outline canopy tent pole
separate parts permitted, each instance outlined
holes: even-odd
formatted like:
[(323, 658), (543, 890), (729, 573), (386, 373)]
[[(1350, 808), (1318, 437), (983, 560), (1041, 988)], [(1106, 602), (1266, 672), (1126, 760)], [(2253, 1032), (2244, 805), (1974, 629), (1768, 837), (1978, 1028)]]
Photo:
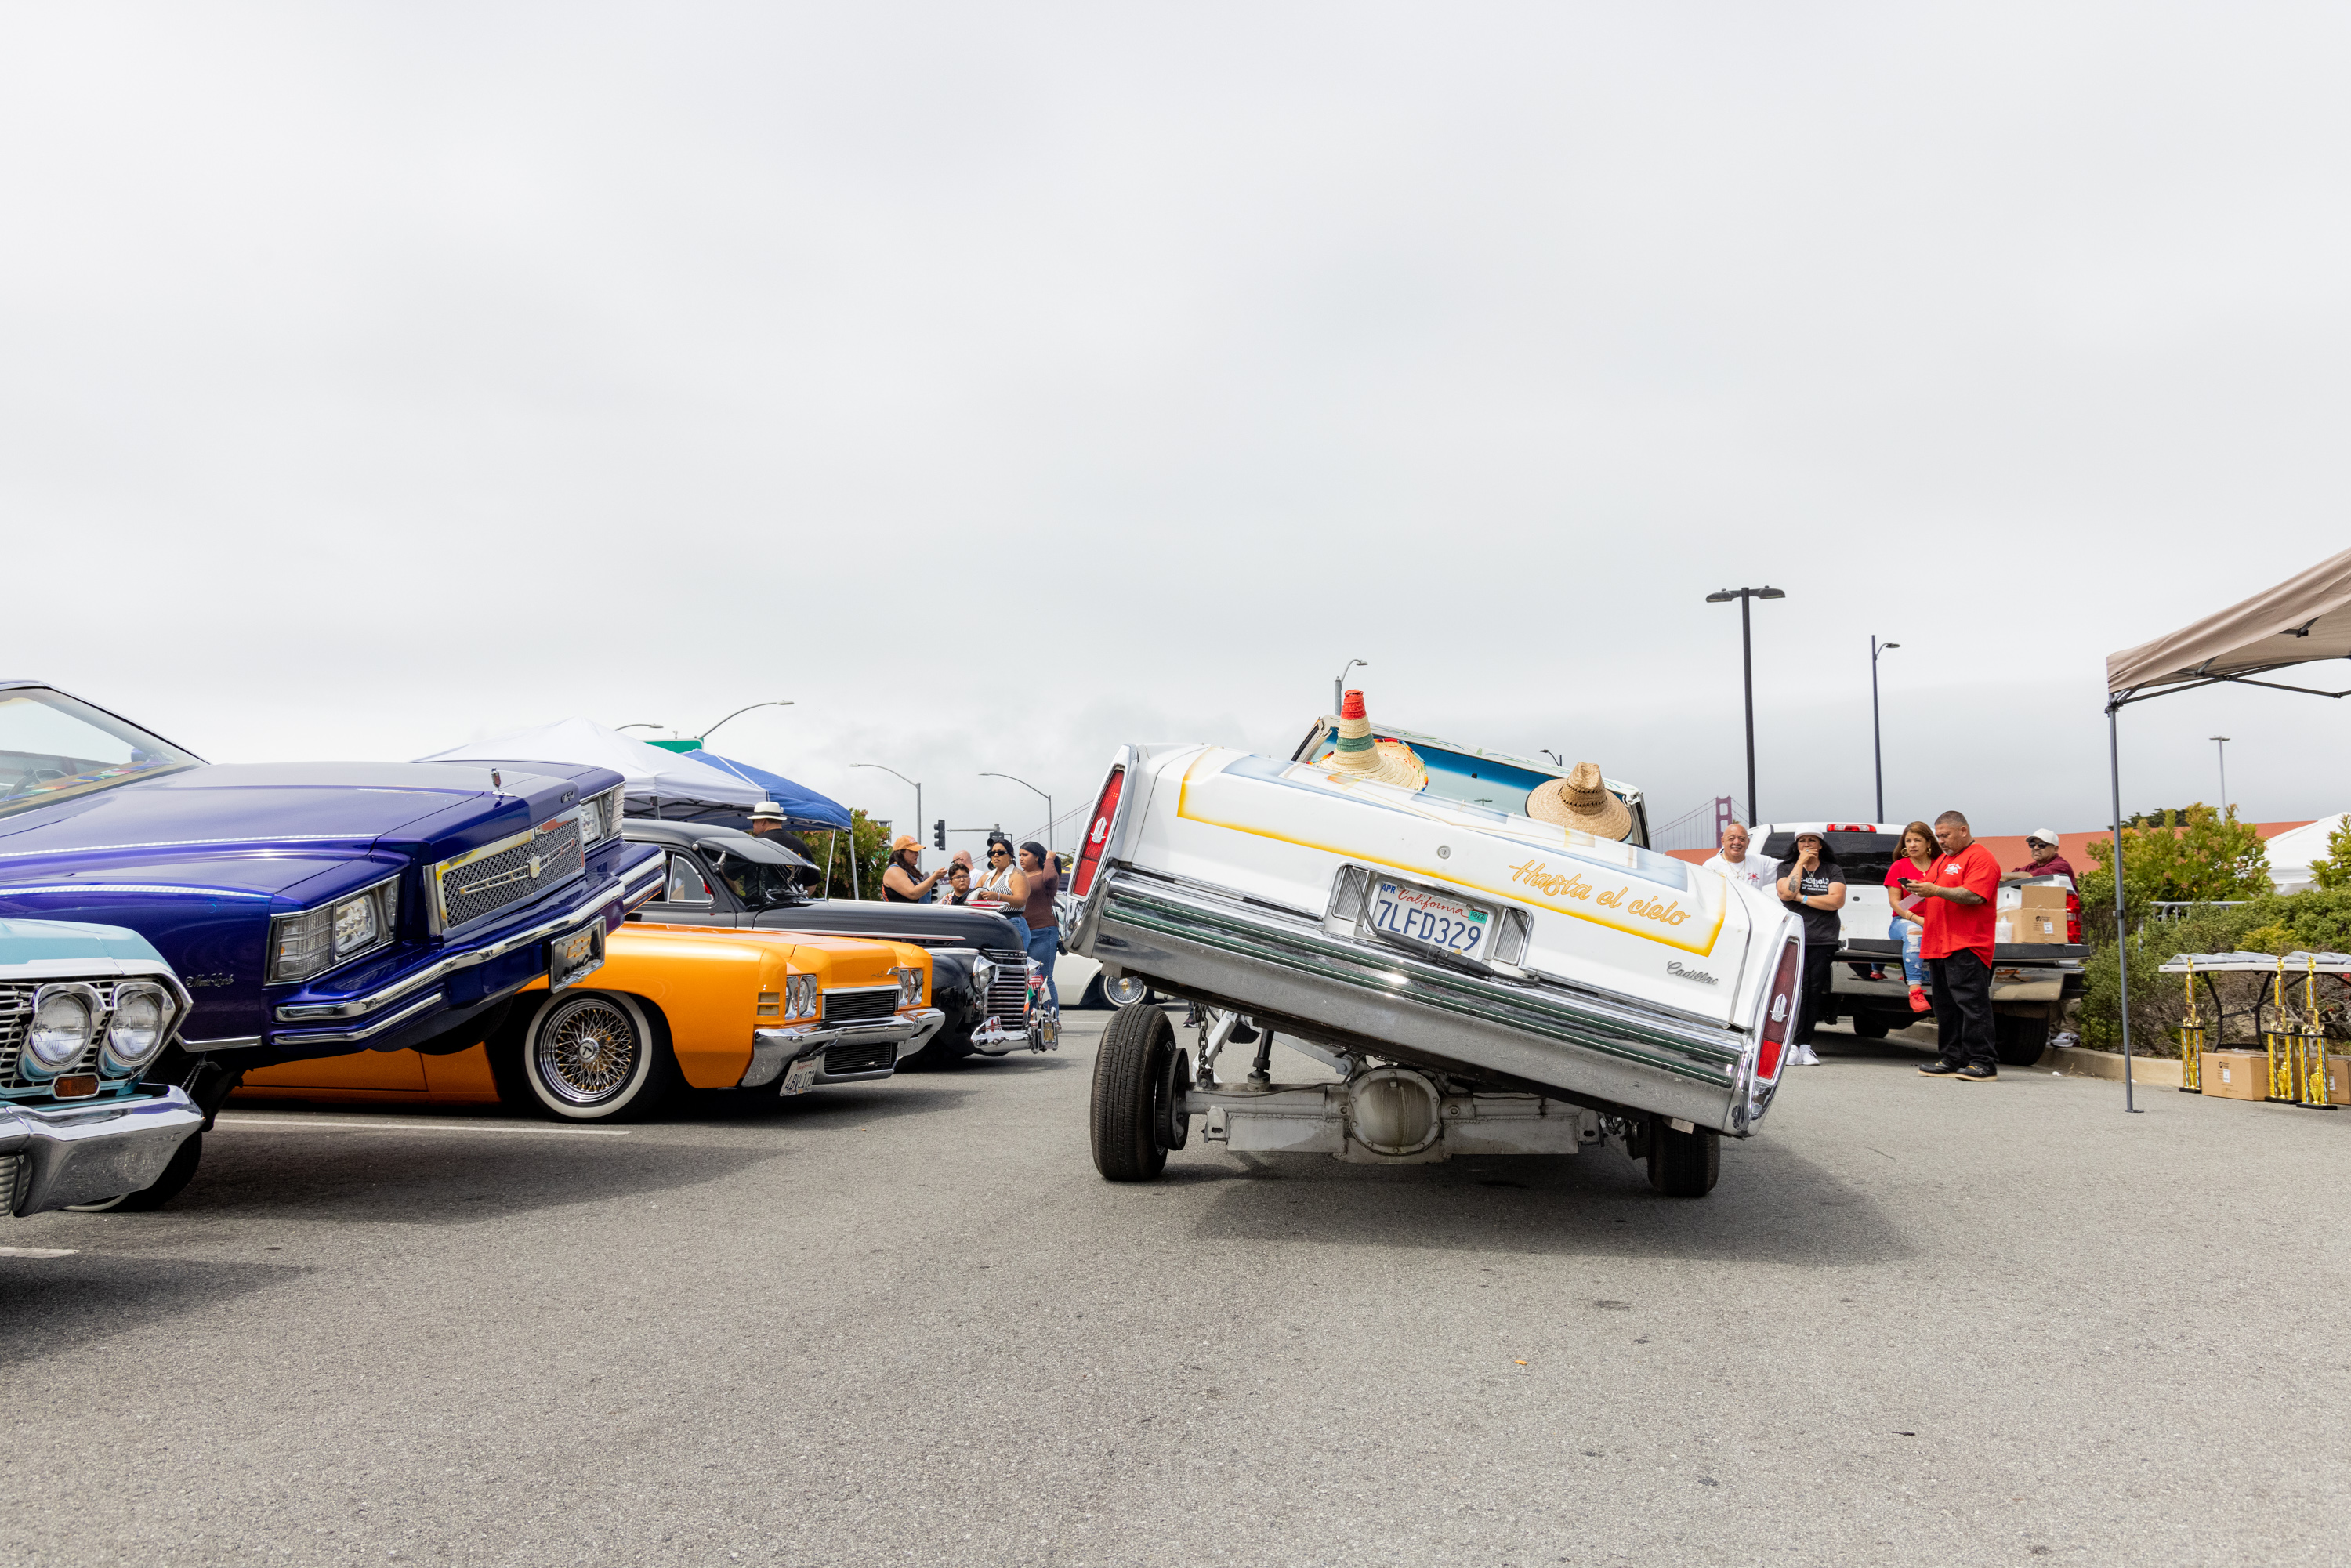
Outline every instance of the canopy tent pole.
[(837, 849), (837, 831), (828, 829), (827, 860), (825, 865), (825, 876), (821, 896), (830, 899), (830, 882)]
[(2119, 702), (2110, 702), (2108, 708), (2113, 826), (2113, 867), (2116, 924), (2116, 942), (2118, 968), (2126, 1113), (2136, 1113), (2128, 1014), (2127, 938), (2123, 867), (2123, 839), (2119, 788), (2118, 717)]
[(862, 899), (862, 894), (859, 888), (857, 856), (854, 833), (854, 820), (852, 815), (849, 850), (848, 862), (852, 901)]

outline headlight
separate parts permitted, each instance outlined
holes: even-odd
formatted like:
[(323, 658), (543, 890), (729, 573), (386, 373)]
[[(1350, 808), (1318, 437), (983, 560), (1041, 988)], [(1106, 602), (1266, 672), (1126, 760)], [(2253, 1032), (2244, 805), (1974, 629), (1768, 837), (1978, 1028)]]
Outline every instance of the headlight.
[(811, 974), (794, 974), (788, 977), (786, 993), (786, 1011), (789, 1018), (811, 1018), (817, 1016), (821, 1006), (818, 977)]
[(141, 1069), (159, 1053), (166, 1039), (175, 1004), (162, 987), (147, 983), (129, 983), (115, 988), (113, 1010), (106, 1033), (105, 1047), (100, 1055), (101, 1071), (110, 1076), (125, 1075)]
[(993, 986), (997, 967), (991, 959), (981, 957), (975, 961), (972, 971), (975, 990), (978, 998), (984, 999)]
[(625, 786), (620, 786), (582, 801), (579, 817), (580, 839), (583, 847), (592, 847), (620, 834), (623, 811), (622, 795)]
[(101, 1009), (98, 992), (87, 985), (69, 983), (43, 986), (34, 993), (33, 1017), (26, 1034), (18, 1068), (29, 1076), (50, 1077), (69, 1069), (89, 1046)]
[(306, 979), (390, 943), (396, 921), (398, 879), (392, 878), (327, 906), (272, 919), (267, 983), (281, 983)]
[(904, 1009), (919, 1005), (922, 999), (923, 987), (923, 975), (921, 969), (911, 967), (895, 967), (891, 972), (897, 981), (899, 989), (898, 1007)]

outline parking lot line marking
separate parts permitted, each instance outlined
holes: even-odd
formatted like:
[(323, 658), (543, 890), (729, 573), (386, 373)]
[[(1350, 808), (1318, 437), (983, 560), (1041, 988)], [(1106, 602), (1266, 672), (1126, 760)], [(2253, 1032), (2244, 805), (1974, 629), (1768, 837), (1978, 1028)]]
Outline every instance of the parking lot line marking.
[(79, 1249), (75, 1249), (0, 1246), (0, 1257), (11, 1257), (49, 1259), (76, 1255)]
[(632, 1129), (470, 1123), (449, 1121), (319, 1121), (297, 1118), (224, 1117), (215, 1118), (215, 1127), (251, 1130), (361, 1130), (370, 1131), (481, 1133), (568, 1136), (588, 1135), (629, 1136)]

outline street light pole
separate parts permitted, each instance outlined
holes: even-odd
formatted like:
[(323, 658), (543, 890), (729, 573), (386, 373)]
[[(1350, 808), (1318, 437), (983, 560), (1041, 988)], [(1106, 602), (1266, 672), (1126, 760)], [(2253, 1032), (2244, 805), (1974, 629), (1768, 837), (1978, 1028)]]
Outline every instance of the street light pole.
[(1902, 646), (1897, 643), (1879, 643), (1872, 633), (1871, 667), (1873, 721), (1873, 745), (1876, 777), (1876, 821), (1882, 826), (1885, 817), (1883, 793), (1882, 736), (1880, 725), (1877, 662), (1883, 653)]
[(916, 795), (917, 812), (915, 821), (915, 837), (919, 840), (922, 836), (924, 822), (922, 801), (922, 784), (884, 765), (861, 763), (849, 765), (851, 768), (868, 768), (889, 772), (913, 786)]
[(1740, 603), (1743, 682), (1745, 699), (1745, 729), (1748, 786), (1748, 827), (1754, 828), (1761, 820), (1756, 802), (1756, 775), (1752, 688), (1750, 601), (1757, 599), (1775, 600), (1786, 597), (1782, 591), (1768, 586), (1760, 588), (1743, 587), (1734, 590), (1719, 591), (1707, 596), (1707, 602), (1727, 602), (1735, 599)]
[(1369, 662), (1352, 658), (1334, 679), (1334, 698), (1332, 711), (1334, 716), (1338, 715), (1343, 706), (1343, 685), (1347, 674), (1354, 666), (1369, 667)]
[(2221, 815), (2224, 822), (2228, 820), (2229, 806), (2225, 768), (2225, 745), (2231, 737), (2224, 736), (2209, 737), (2216, 743), (2218, 750)]
[[(1046, 848), (1050, 859), (1053, 854), (1052, 833), (1053, 820), (1052, 810), (1052, 799), (1050, 794), (1027, 781), (1008, 774), (984, 771), (978, 776), (1000, 778), (1020, 784), (1037, 793), (1045, 800), (1048, 809), (1048, 822), (1046, 828)], [(1054, 868), (1058, 870), (1057, 861)]]
[(707, 736), (737, 716), (760, 707), (795, 706), (790, 699), (768, 702), (756, 703), (729, 714), (710, 727), (695, 738), (699, 741), (706, 741)]

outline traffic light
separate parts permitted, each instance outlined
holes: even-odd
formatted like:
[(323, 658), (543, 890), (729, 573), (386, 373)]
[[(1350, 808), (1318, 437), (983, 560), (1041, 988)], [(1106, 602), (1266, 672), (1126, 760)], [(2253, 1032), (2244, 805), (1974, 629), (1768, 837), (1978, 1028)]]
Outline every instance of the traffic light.
[(946, 825), (944, 819), (939, 819), (935, 823), (933, 840), (934, 848), (942, 851), (946, 849)]

